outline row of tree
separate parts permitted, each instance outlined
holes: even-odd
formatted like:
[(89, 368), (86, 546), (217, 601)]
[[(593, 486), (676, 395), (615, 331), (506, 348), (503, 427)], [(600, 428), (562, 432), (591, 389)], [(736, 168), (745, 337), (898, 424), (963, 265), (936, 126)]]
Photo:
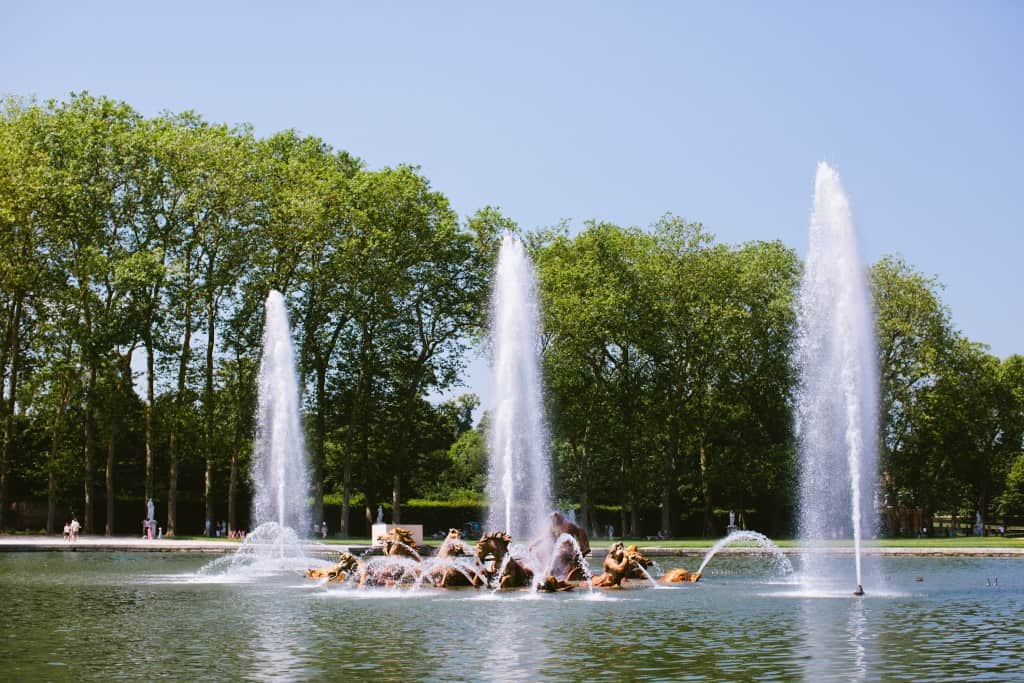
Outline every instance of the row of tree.
[[(259, 140), (248, 128), (210, 124), (192, 112), (145, 118), (123, 103), (81, 94), (59, 103), (8, 99), (0, 117), (0, 415), (0, 529), (13, 501), (47, 499), (47, 529), (52, 532), (63, 509), (81, 510), (86, 530), (114, 533), (115, 501), (165, 500), (167, 531), (197, 530), (203, 518), (244, 525), (263, 302), (270, 288), (287, 297), (298, 351), (313, 473), (313, 518), (322, 520), (325, 497), (338, 497), (340, 532), (351, 531), (350, 510), (361, 506), (367, 519), (388, 499), (398, 520), (402, 501), (415, 497), (481, 499), (485, 474), (483, 424), (473, 428), (474, 396), (437, 404), (426, 399), (457, 386), (470, 347), (483, 336), (492, 267), (501, 232), (518, 228), (493, 208), (461, 220), (415, 167), (369, 170), (360, 159), (290, 130)], [(700, 226), (668, 215), (647, 231), (591, 222), (574, 235), (564, 226), (526, 235), (538, 270), (543, 310), (543, 352), (558, 497), (593, 527), (598, 510), (616, 509), (623, 532), (714, 530), (717, 509), (736, 509), (742, 521), (779, 532), (790, 527), (797, 469), (790, 413), (797, 382), (790, 360), (794, 331), (793, 300), (802, 267), (794, 252), (776, 241), (723, 246)], [(956, 333), (935, 282), (893, 257), (872, 266), (882, 374), (882, 509), (1017, 514), (1024, 512), (1024, 363), (1019, 355), (1001, 361)], [(186, 524), (179, 515), (199, 510)]]
[[(37, 496), (43, 479), (49, 504), (47, 529), (53, 532), (61, 503), (81, 511), (86, 531), (97, 530), (96, 485), (103, 475), (106, 533), (112, 533), (117, 497), (163, 498), (169, 534), (178, 530), (179, 500), (203, 505), (206, 519), (220, 519), (226, 494), (229, 522), (235, 526), (252, 432), (263, 301), (271, 288), (284, 292), (291, 308), (309, 420), (315, 518), (321, 519), (325, 485), (343, 494), (342, 531), (356, 493), (371, 510), (389, 488), (397, 500), (424, 443), (435, 449), (437, 425), (449, 425), (449, 444), (458, 434), (460, 405), (433, 407), (423, 397), (455, 384), (485, 304), (496, 236), (504, 222), (495, 211), (484, 210), (462, 225), (444, 197), (412, 166), (369, 171), (359, 159), (291, 130), (258, 140), (249, 129), (210, 124), (191, 112), (145, 118), (125, 104), (81, 93), (64, 102), (6, 101), (0, 125), (0, 362), (4, 389), (0, 489), (0, 516), (7, 510), (13, 474), (21, 496)], [(329, 443), (337, 453), (327, 472)]]
[[(582, 519), (589, 524), (595, 504), (615, 504), (627, 536), (651, 532), (651, 523), (641, 524), (642, 511), (660, 509), (659, 529), (672, 534), (700, 529), (706, 535), (723, 531), (723, 510), (737, 510), (741, 527), (749, 522), (778, 533), (793, 532), (798, 464), (794, 444), (792, 405), (799, 386), (791, 360), (794, 340), (794, 302), (802, 267), (794, 252), (778, 242), (753, 242), (731, 247), (715, 243), (702, 226), (668, 216), (646, 231), (593, 222), (573, 238), (562, 228), (533, 236), (543, 299), (546, 372), (561, 494), (579, 505)], [(938, 281), (921, 275), (899, 258), (886, 257), (870, 267), (870, 280), (875, 302), (881, 377), (880, 483), (877, 504), (882, 529), (897, 534), (910, 509), (929, 520), (935, 512), (1020, 515), (1024, 460), (1024, 359), (1017, 354), (1001, 361), (957, 332), (940, 297)]]

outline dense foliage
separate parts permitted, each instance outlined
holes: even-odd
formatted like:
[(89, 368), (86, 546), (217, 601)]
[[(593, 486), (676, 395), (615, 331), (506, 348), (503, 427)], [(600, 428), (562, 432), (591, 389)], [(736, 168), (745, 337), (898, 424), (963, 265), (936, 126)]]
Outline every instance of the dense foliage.
[(249, 483), (244, 476), (251, 444), (263, 301), (271, 287), (285, 293), (291, 310), (307, 407), (314, 478), (314, 517), (320, 518), (324, 491), (336, 489), (350, 502), (357, 489), (368, 510), (415, 475), (421, 455), (447, 449), (468, 428), (465, 401), (434, 407), (423, 398), (455, 385), (487, 297), (489, 272), (501, 216), (485, 210), (462, 226), (447, 202), (414, 167), (367, 170), (360, 160), (289, 130), (258, 141), (248, 129), (209, 124), (193, 113), (144, 118), (124, 104), (83, 94), (43, 106), (14, 99), (5, 104), (0, 131), (0, 306), (4, 392), (1, 511), (12, 497), (48, 497), (48, 530), (53, 531), (58, 507), (84, 515), (84, 528), (99, 531), (96, 490), (102, 481), (106, 531), (112, 532), (117, 498), (165, 500), (168, 532), (178, 531), (178, 510), (202, 507), (200, 519), (228, 516), (232, 527)]
[[(484, 422), (474, 428), (472, 395), (442, 403), (426, 400), (457, 387), (469, 351), (486, 322), (489, 281), (500, 233), (516, 225), (490, 207), (462, 220), (413, 166), (370, 170), (359, 158), (291, 130), (258, 140), (248, 128), (211, 124), (192, 112), (147, 118), (122, 103), (81, 93), (61, 102), (6, 101), (0, 115), (0, 529), (10, 525), (15, 502), (47, 500), (47, 530), (54, 532), (60, 515), (78, 511), (87, 530), (114, 533), (115, 503), (158, 499), (168, 532), (197, 532), (203, 519), (227, 518), (232, 528), (245, 523), (263, 299), (271, 288), (284, 292), (290, 308), (302, 382), (312, 465), (314, 519), (323, 518), (325, 497), (341, 501), (336, 526), (350, 532), (354, 506), (369, 519), (383, 502), (397, 515), (409, 499), (481, 501), (485, 474)], [(742, 523), (783, 533), (792, 519), (796, 469), (790, 411), (796, 380), (789, 360), (800, 266), (794, 251), (775, 241), (722, 246), (703, 227), (668, 215), (648, 230), (590, 222), (574, 234), (562, 227), (527, 235), (538, 270), (543, 308), (543, 349), (558, 498), (591, 527), (611, 519), (625, 532), (721, 532), (723, 510), (735, 509)], [(956, 332), (939, 297), (939, 285), (894, 257), (872, 266), (882, 370), (882, 483), (879, 505), (897, 528), (900, 510), (1011, 515), (1024, 514), (1024, 358), (997, 359)]]

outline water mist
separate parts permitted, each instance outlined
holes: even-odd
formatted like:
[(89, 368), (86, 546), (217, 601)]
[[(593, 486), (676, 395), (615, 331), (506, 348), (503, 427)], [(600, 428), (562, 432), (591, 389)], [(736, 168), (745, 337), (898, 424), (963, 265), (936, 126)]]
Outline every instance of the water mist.
[(854, 537), (857, 594), (862, 593), (861, 548), (862, 536), (873, 529), (873, 506), (877, 465), (877, 433), (878, 379), (875, 329), (865, 268), (860, 259), (849, 204), (836, 171), (824, 163), (818, 164), (807, 259), (797, 305), (798, 341), (795, 357), (800, 383), (795, 419), (800, 461), (800, 512), (799, 535), (811, 551), (805, 556), (803, 578), (805, 584), (819, 584), (827, 578), (815, 560), (814, 548), (828, 539)]
[(263, 345), (258, 384), (257, 432), (251, 471), (254, 488), (253, 513), (253, 526), (273, 523), (282, 529), (289, 528), (301, 535), (306, 533), (310, 524), (308, 503), (309, 483), (306, 452), (300, 412), (300, 401), (293, 346), (284, 298), (278, 291), (271, 291), (265, 303), (265, 322), (262, 341)]
[(492, 364), (496, 401), (491, 416), (488, 437), (488, 492), (491, 502), (486, 529), (508, 531), (514, 538), (525, 539), (536, 537), (547, 529), (547, 515), (550, 510), (550, 484), (548, 436), (543, 413), (541, 367), (539, 310), (535, 272), (520, 240), (505, 234), (499, 254), (491, 303), (491, 324)]

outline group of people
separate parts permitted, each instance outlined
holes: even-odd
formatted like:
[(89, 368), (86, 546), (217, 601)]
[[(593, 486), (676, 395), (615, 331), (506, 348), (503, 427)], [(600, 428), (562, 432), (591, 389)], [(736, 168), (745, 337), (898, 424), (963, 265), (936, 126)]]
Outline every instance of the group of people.
[(222, 519), (215, 524), (207, 518), (206, 524), (203, 528), (203, 536), (212, 539), (246, 539), (246, 530), (243, 528), (227, 528), (227, 522)]
[(66, 521), (63, 530), (63, 537), (66, 542), (77, 542), (81, 526), (77, 519), (73, 516), (70, 521)]

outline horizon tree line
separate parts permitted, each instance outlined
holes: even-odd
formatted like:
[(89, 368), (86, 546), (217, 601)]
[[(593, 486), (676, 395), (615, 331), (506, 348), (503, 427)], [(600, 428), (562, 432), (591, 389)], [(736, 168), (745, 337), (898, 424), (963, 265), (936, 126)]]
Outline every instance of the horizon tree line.
[[(348, 535), (355, 507), (370, 521), (378, 505), (389, 501), (396, 522), (410, 498), (483, 501), (485, 418), (474, 427), (475, 396), (433, 403), (427, 399), (457, 388), (470, 350), (485, 340), (491, 272), (503, 230), (523, 233), (537, 266), (542, 304), (543, 354), (557, 498), (592, 528), (598, 509), (615, 509), (622, 531), (635, 536), (644, 528), (714, 534), (716, 509), (736, 508), (742, 522), (786, 530), (793, 512), (796, 468), (791, 409), (796, 380), (790, 361), (794, 319), (792, 303), (802, 266), (794, 251), (777, 241), (722, 245), (702, 226), (668, 214), (648, 230), (593, 221), (574, 234), (566, 225), (526, 233), (494, 207), (460, 218), (415, 166), (371, 169), (359, 158), (292, 129), (258, 139), (249, 127), (209, 123), (193, 112), (144, 117), (124, 103), (83, 93), (47, 103), (9, 97), (0, 111), (0, 529), (6, 528), (13, 500), (47, 499), (47, 532), (56, 533), (58, 508), (80, 509), (86, 533), (101, 531), (114, 534), (115, 501), (163, 498), (167, 533), (183, 533), (179, 510), (199, 508), (207, 520), (224, 515), (233, 529), (247, 504), (263, 302), (270, 288), (283, 292), (290, 309), (307, 424), (314, 522), (324, 519), (324, 497), (341, 502), (336, 525)], [(880, 508), (1010, 515), (1024, 513), (1024, 361), (1019, 354), (1000, 360), (955, 330), (937, 283), (894, 256), (871, 265), (882, 384)]]

